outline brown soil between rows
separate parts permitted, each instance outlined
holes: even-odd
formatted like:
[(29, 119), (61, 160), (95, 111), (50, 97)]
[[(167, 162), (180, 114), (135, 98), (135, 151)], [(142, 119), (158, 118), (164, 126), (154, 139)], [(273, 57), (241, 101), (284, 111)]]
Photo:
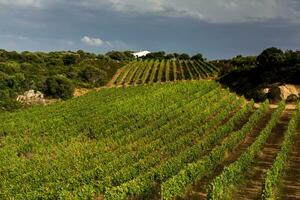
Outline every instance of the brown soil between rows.
[(285, 200), (300, 200), (300, 121), (298, 124), (296, 136), (294, 140), (293, 149), (291, 153), (288, 158), (288, 166), (285, 170), (283, 174), (284, 174), (281, 181), (281, 192), (280, 199)]
[(105, 86), (110, 87), (111, 87), (115, 85), (115, 83), (119, 76), (124, 72), (125, 68), (123, 67), (117, 70), (117, 71), (112, 78), (110, 82)]
[[(155, 185), (150, 192), (150, 193), (136, 197), (128, 198), (131, 200), (157, 200), (161, 199), (160, 192), (160, 184), (156, 183), (155, 184)], [(236, 108), (230, 112), (229, 116), (222, 120), (217, 124), (216, 123), (216, 127), (211, 128), (208, 130), (206, 130), (204, 135), (202, 136), (203, 138), (208, 137), (208, 133), (213, 132), (218, 128), (222, 126), (232, 118), (235, 114), (237, 112), (241, 109), (241, 107), (237, 107), (239, 108)], [(199, 157), (199, 160), (213, 149), (213, 147), (207, 149), (206, 149), (204, 153), (203, 151)], [(215, 117), (218, 113), (214, 113), (214, 115), (210, 116), (205, 120), (206, 122), (210, 120)], [(239, 122), (241, 123), (236, 127), (242, 127), (243, 124), (247, 122), (244, 121), (243, 122)], [(192, 147), (193, 146), (190, 146), (186, 148), (188, 149)], [(246, 116), (245, 118), (247, 118)]]
[(262, 189), (266, 175), (267, 170), (271, 167), (280, 149), (284, 136), (290, 117), (291, 113), (286, 110), (281, 115), (279, 120), (273, 129), (271, 134), (266, 143), (262, 149), (249, 170), (249, 172), (245, 175), (244, 182), (238, 186), (233, 193), (233, 199), (240, 200), (252, 199), (251, 200), (261, 199)]
[(196, 183), (192, 185), (192, 186), (187, 192), (185, 197), (180, 199), (192, 200), (195, 199), (199, 200), (203, 199), (203, 200), (207, 198), (207, 191), (208, 187), (212, 180), (216, 177), (221, 173), (225, 166), (227, 166), (237, 160), (240, 155), (254, 142), (256, 138), (269, 120), (272, 113), (271, 109), (266, 115), (266, 116), (262, 118), (257, 125), (236, 147), (236, 148), (229, 152), (228, 151), (225, 159), (220, 163), (216, 167), (213, 173), (208, 175), (200, 180)]

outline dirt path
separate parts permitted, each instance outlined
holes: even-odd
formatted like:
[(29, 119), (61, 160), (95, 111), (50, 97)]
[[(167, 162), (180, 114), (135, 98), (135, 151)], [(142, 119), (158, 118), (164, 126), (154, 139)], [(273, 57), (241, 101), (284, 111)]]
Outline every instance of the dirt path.
[(279, 121), (273, 129), (271, 134), (263, 148), (253, 164), (251, 168), (245, 177), (245, 182), (238, 186), (233, 194), (232, 198), (238, 200), (240, 199), (245, 200), (252, 199), (250, 200), (260, 199), (261, 196), (263, 183), (266, 175), (266, 172), (272, 165), (280, 148), (283, 138), (285, 132), (290, 118), (291, 113), (288, 110), (284, 111), (279, 120)]
[(267, 113), (267, 114), (263, 119), (259, 121), (259, 122), (252, 132), (248, 134), (246, 138), (231, 152), (229, 152), (223, 162), (218, 165), (215, 170), (213, 174), (208, 175), (200, 180), (195, 184), (191, 187), (191, 189), (187, 191), (187, 193), (186, 197), (180, 199), (192, 200), (197, 199), (206, 200), (207, 192), (207, 188), (210, 183), (214, 178), (220, 174), (224, 168), (224, 166), (226, 166), (232, 163), (254, 142), (256, 137), (259, 135), (260, 131), (264, 128), (266, 124), (269, 120), (271, 116), (271, 114), (273, 110), (272, 110)]
[(125, 68), (123, 67), (119, 69), (118, 69), (114, 76), (112, 78), (110, 82), (105, 86), (110, 87), (114, 86), (116, 81), (120, 75), (124, 72)]
[(299, 122), (297, 130), (297, 134), (295, 138), (294, 148), (288, 158), (289, 164), (287, 168), (284, 172), (281, 183), (282, 190), (281, 191), (282, 196), (281, 197), (282, 200), (300, 200), (300, 124)]

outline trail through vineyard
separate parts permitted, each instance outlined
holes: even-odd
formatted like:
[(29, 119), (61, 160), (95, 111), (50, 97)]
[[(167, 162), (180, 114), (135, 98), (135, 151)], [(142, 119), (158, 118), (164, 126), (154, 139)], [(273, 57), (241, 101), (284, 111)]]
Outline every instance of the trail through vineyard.
[(281, 181), (281, 186), (282, 188), (280, 192), (281, 192), (281, 199), (288, 200), (300, 200), (300, 149), (300, 124), (299, 122), (297, 129), (296, 138), (295, 136), (294, 142), (293, 149), (290, 155), (289, 156), (287, 169), (284, 172), (284, 174)]
[(242, 140), (233, 151), (229, 152), (228, 153), (225, 159), (218, 165), (213, 173), (206, 176), (200, 180), (195, 184), (191, 187), (190, 191), (187, 191), (186, 197), (180, 199), (182, 199), (189, 200), (187, 199), (195, 200), (197, 199), (206, 200), (207, 192), (207, 188), (211, 181), (217, 176), (221, 173), (225, 166), (227, 166), (237, 160), (242, 153), (253, 143), (260, 132), (265, 126), (269, 120), (273, 111), (274, 110), (270, 110), (266, 115), (257, 125), (246, 137), (243, 141)]
[(250, 199), (248, 200), (260, 199), (262, 191), (262, 187), (265, 179), (267, 170), (271, 167), (277, 154), (280, 149), (281, 144), (283, 140), (284, 134), (287, 128), (287, 126), (291, 116), (291, 112), (289, 110), (285, 110), (281, 116), (275, 127), (273, 129), (271, 134), (266, 143), (263, 147), (260, 153), (245, 176), (244, 179), (244, 183), (237, 187), (233, 194), (233, 199), (239, 199), (243, 200)]
[(112, 78), (110, 82), (105, 86), (107, 87), (111, 87), (115, 84), (114, 83), (120, 75), (121, 74), (124, 72), (124, 67), (123, 67), (119, 69)]

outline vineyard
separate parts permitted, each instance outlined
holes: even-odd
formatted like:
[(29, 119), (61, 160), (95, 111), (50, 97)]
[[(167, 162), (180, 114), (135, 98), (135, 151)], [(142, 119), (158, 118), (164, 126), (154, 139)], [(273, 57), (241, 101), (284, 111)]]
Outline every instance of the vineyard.
[(201, 60), (187, 60), (189, 61), (181, 60), (161, 60), (163, 61), (155, 60), (141, 60), (135, 61), (120, 69), (109, 84), (112, 85), (131, 85), (135, 84), (156, 83), (172, 81), (187, 80), (194, 80), (205, 79), (216, 76), (218, 72), (217, 68), (209, 63)]
[[(276, 199), (300, 198), (299, 171), (300, 147), (300, 104), (293, 110), (288, 110), (284, 102), (280, 103), (277, 108), (271, 108), (268, 101), (256, 106), (253, 101), (248, 101), (243, 97), (238, 97), (213, 81), (207, 80), (184, 82), (171, 82), (164, 84), (141, 85), (136, 87), (106, 88), (68, 101), (55, 103), (45, 107), (38, 106), (14, 113), (1, 113), (0, 118), (0, 199), (105, 199), (109, 200), (136, 199)], [(210, 76), (214, 70), (210, 73), (203, 69), (200, 73), (201, 65), (196, 68), (195, 62), (153, 61), (138, 61), (124, 68), (122, 73), (115, 80), (116, 85), (166, 81), (170, 80), (195, 79)]]

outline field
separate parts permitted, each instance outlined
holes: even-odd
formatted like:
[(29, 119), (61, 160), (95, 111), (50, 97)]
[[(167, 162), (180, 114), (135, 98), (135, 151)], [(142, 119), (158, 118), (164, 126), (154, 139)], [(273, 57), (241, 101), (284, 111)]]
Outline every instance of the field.
[(138, 60), (132, 62), (126, 66), (120, 69), (116, 75), (113, 78), (109, 85), (131, 85), (135, 84), (156, 83), (172, 81), (187, 80), (194, 80), (205, 79), (216, 76), (218, 69), (214, 66), (207, 62), (199, 60), (187, 60), (189, 61), (181, 60)]
[[(207, 199), (238, 199), (299, 198), (299, 167), (300, 151), (299, 147), (300, 123), (300, 106), (295, 110), (288, 110), (282, 101), (277, 108), (271, 108), (267, 101), (256, 107), (253, 101), (248, 101), (224, 89), (217, 82), (206, 80), (171, 82), (164, 84), (141, 85), (134, 87), (102, 89), (68, 101), (55, 103), (45, 107), (38, 106), (14, 113), (1, 113), (0, 118), (0, 199)], [(183, 73), (177, 74), (158, 66), (172, 66), (166, 62), (148, 61), (143, 64), (145, 72), (135, 72), (135, 65), (128, 66), (116, 80), (117, 85), (133, 82), (139, 83), (174, 80), (187, 74)], [(159, 70), (154, 73), (146, 68), (154, 64)]]

